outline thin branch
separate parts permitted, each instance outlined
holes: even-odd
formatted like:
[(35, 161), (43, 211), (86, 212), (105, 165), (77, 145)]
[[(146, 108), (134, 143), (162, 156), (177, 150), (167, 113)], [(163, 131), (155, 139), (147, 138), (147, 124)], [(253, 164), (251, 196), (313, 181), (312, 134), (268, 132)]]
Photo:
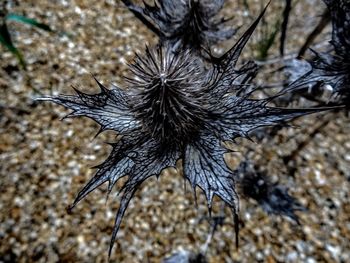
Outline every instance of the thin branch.
[(312, 141), (316, 136), (319, 133), (329, 124), (334, 117), (333, 114), (329, 114), (328, 116), (324, 118), (322, 122), (313, 129), (313, 131), (309, 134), (307, 139), (300, 143), (299, 144), (296, 149), (295, 149), (288, 155), (283, 158), (284, 163), (287, 165), (289, 162), (294, 161), (301, 151), (307, 147)]
[(330, 12), (327, 8), (322, 15), (320, 22), (318, 24), (306, 40), (306, 41), (300, 50), (297, 57), (298, 59), (302, 58), (307, 50), (316, 38), (323, 30), (331, 20)]

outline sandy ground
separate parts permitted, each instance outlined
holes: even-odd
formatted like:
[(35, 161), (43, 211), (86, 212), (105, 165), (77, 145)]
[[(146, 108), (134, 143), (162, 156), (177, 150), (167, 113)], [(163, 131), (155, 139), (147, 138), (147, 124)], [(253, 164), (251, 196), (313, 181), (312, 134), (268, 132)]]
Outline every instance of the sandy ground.
[[(45, 22), (60, 32), (66, 32), (70, 36), (45, 32), (12, 22), (8, 24), (15, 43), (23, 53), (28, 64), (26, 72), (19, 68), (16, 59), (1, 46), (0, 52), (0, 262), (106, 262), (110, 237), (119, 201), (116, 190), (106, 203), (105, 186), (91, 194), (73, 210), (72, 214), (66, 213), (66, 208), (94, 172), (89, 168), (101, 162), (111, 149), (103, 142), (114, 140), (114, 134), (107, 133), (93, 139), (98, 127), (94, 122), (85, 118), (60, 120), (67, 112), (64, 108), (51, 104), (35, 102), (33, 99), (44, 94), (72, 93), (72, 85), (90, 93), (97, 92), (97, 87), (92, 78), (91, 73), (108, 86), (112, 83), (124, 84), (122, 77), (127, 74), (127, 63), (133, 56), (134, 52), (143, 52), (145, 44), (151, 45), (156, 43), (156, 38), (117, 1), (74, 0), (37, 1), (27, 0), (13, 5), (10, 10)], [(241, 199), (241, 230), (239, 251), (234, 246), (234, 231), (231, 214), (227, 208), (224, 225), (218, 229), (208, 250), (208, 259), (212, 262), (350, 262), (350, 212), (349, 191), (350, 169), (350, 125), (348, 117), (341, 112), (309, 116), (295, 121), (295, 127), (282, 129), (273, 139), (265, 138), (258, 144), (238, 139), (236, 147), (240, 152), (228, 157), (229, 164), (234, 168), (250, 148), (255, 151), (250, 155), (274, 180), (289, 186), (291, 192), (309, 211), (298, 214), (301, 222), (299, 226), (287, 219), (277, 216), (268, 216), (254, 201)], [(144, 183), (129, 206), (120, 230), (110, 262), (159, 262), (166, 256), (181, 249), (197, 251), (205, 241), (208, 232), (207, 211), (205, 199), (199, 192), (198, 207), (194, 204), (193, 195), (190, 190), (184, 192), (182, 175), (174, 170), (164, 171), (158, 182), (154, 177)], [(287, 48), (288, 53), (295, 52), (316, 23), (324, 7), (319, 0), (300, 0), (294, 9)], [(232, 24), (243, 26), (237, 36), (221, 45), (223, 49), (230, 47), (260, 9), (260, 1), (250, 1), (252, 12), (247, 12), (239, 2), (231, 0), (227, 4), (224, 13), (230, 15), (235, 14)], [(290, 153), (301, 142), (307, 139), (316, 124), (327, 118), (331, 120), (300, 153), (291, 167), (285, 167), (281, 158)], [(272, 19), (280, 14), (279, 3), (274, 2), (267, 17)], [(245, 58), (252, 58), (254, 43), (259, 41), (258, 33), (244, 53)], [(323, 34), (317, 41), (327, 41), (329, 34)], [(265, 81), (269, 77), (259, 74), (259, 81)], [(218, 211), (220, 204), (218, 199), (214, 212)], [(271, 57), (276, 56), (276, 51), (272, 51)]]

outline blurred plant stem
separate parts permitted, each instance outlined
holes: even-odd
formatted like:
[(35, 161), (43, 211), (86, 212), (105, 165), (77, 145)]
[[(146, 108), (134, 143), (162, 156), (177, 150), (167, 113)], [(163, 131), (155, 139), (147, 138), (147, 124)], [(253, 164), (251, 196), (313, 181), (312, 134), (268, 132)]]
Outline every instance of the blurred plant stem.
[(263, 19), (262, 21), (260, 33), (260, 38), (256, 44), (255, 47), (257, 51), (257, 54), (256, 59), (263, 61), (267, 59), (269, 52), (269, 51), (274, 43), (277, 35), (279, 31), (280, 24), (280, 20), (276, 19), (272, 25), (272, 26)]
[(281, 25), (281, 29), (280, 46), (280, 55), (283, 56), (284, 56), (285, 44), (287, 32), (288, 24), (289, 20), (289, 16), (292, 9), (292, 0), (285, 0), (286, 4), (285, 3), (285, 8), (283, 12), (283, 21)]
[(0, 43), (7, 49), (16, 57), (23, 69), (26, 69), (26, 63), (20, 51), (16, 47), (13, 43), (7, 24), (7, 21), (13, 21), (18, 22), (32, 26), (49, 32), (54, 32), (49, 26), (34, 19), (21, 15), (13, 13), (9, 13), (7, 9), (7, 1), (1, 1), (0, 6)]
[(326, 9), (322, 15), (320, 22), (319, 22), (315, 28), (307, 38), (304, 44), (300, 50), (298, 54), (298, 58), (300, 59), (303, 58), (307, 50), (314, 41), (319, 34), (322, 33), (323, 29), (330, 23), (331, 19), (330, 13), (328, 9)]
[(2, 1), (0, 4), (0, 43), (13, 54), (14, 54), (23, 68), (26, 68), (26, 64), (22, 55), (19, 50), (15, 47), (13, 43), (6, 23), (8, 13), (6, 5), (7, 5), (7, 1)]

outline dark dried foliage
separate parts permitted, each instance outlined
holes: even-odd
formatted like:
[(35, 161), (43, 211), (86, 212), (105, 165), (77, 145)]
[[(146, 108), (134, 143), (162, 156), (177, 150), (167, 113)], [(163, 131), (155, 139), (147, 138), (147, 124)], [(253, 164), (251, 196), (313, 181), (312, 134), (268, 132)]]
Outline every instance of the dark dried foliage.
[(314, 50), (315, 58), (310, 62), (312, 69), (289, 86), (287, 90), (294, 91), (304, 88), (306, 86), (310, 85), (314, 87), (318, 87), (324, 85), (328, 85), (333, 88), (333, 93), (338, 96), (338, 102), (350, 105), (350, 43), (350, 2), (346, 0), (324, 0), (328, 7), (330, 12), (333, 28), (332, 39), (331, 43), (333, 47), (333, 50), (327, 53), (319, 53)]
[[(70, 208), (72, 208), (88, 194), (104, 183), (108, 181), (108, 194), (120, 178), (127, 176), (127, 181), (121, 190), (122, 194), (110, 245), (110, 254), (125, 211), (134, 194), (142, 182), (151, 176), (158, 176), (163, 169), (170, 166), (175, 167), (177, 160), (183, 159), (184, 177), (188, 179), (194, 190), (197, 186), (204, 191), (209, 209), (212, 205), (213, 196), (217, 195), (230, 207), (236, 220), (238, 212), (238, 197), (235, 190), (236, 174), (227, 167), (223, 157), (228, 150), (222, 145), (223, 141), (232, 140), (237, 137), (248, 137), (249, 132), (259, 127), (271, 125), (319, 110), (315, 109), (303, 110), (274, 108), (267, 106), (269, 100), (253, 100), (248, 98), (247, 85), (256, 72), (256, 66), (250, 62), (236, 70), (236, 64), (240, 54), (263, 14), (263, 12), (232, 49), (219, 58), (213, 58), (215, 65), (214, 70), (206, 70), (191, 51), (172, 52), (172, 48), (166, 45), (147, 50), (143, 57), (137, 56), (130, 67), (131, 73), (127, 80), (129, 85), (126, 90), (116, 87), (108, 89), (98, 82), (100, 93), (91, 95), (76, 91), (78, 95), (64, 95), (42, 98), (45, 100), (54, 102), (72, 110), (68, 117), (83, 116), (91, 118), (101, 125), (101, 131), (112, 130), (121, 135), (121, 139), (112, 145), (112, 150), (106, 161), (96, 167), (98, 171), (80, 192)], [(218, 6), (214, 5), (212, 14), (216, 13)], [(163, 5), (171, 4), (164, 1)]]
[(296, 223), (300, 224), (298, 217), (295, 213), (297, 211), (305, 211), (305, 208), (293, 197), (289, 195), (287, 187), (280, 185), (276, 183), (272, 183), (265, 173), (258, 171), (249, 161), (245, 161), (240, 164), (240, 166), (237, 171), (239, 175), (238, 180), (238, 184), (241, 191), (242, 196), (256, 200), (263, 210), (269, 214), (275, 214), (288, 217), (295, 221)]
[(224, 27), (228, 19), (220, 18), (216, 18), (224, 4), (224, 0), (218, 0), (214, 1), (208, 0), (161, 0), (155, 1), (153, 5), (150, 5), (145, 2), (143, 8), (134, 4), (129, 0), (122, 0), (123, 3), (150, 29), (160, 37), (161, 42), (168, 41), (175, 46), (182, 48), (190, 48), (193, 50), (199, 50), (204, 47), (207, 48), (220, 41), (230, 39), (236, 30)]

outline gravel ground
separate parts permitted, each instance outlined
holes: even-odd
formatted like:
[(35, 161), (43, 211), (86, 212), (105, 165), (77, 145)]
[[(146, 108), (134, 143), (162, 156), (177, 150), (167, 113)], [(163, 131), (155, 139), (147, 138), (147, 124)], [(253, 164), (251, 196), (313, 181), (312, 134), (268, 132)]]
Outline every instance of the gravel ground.
[[(93, 174), (91, 167), (99, 163), (107, 156), (110, 149), (104, 142), (114, 140), (114, 134), (108, 132), (92, 139), (99, 127), (87, 118), (60, 120), (68, 112), (60, 106), (35, 102), (33, 98), (46, 94), (72, 93), (71, 85), (91, 93), (98, 91), (90, 73), (106, 84), (115, 83), (124, 84), (122, 77), (127, 74), (127, 63), (133, 56), (134, 52), (142, 52), (146, 44), (151, 45), (157, 42), (155, 37), (116, 1), (79, 0), (71, 1), (64, 0), (44, 1), (26, 0), (13, 5), (9, 11), (27, 15), (49, 24), (56, 30), (67, 34), (48, 33), (13, 22), (9, 23), (14, 42), (23, 53), (28, 64), (26, 72), (19, 68), (17, 62), (11, 54), (0, 48), (0, 216), (0, 262), (106, 262), (108, 247), (119, 199), (115, 192), (106, 202), (105, 186), (91, 194), (69, 214), (65, 210), (82, 186)], [(349, 191), (350, 169), (350, 124), (347, 116), (342, 112), (308, 116), (295, 121), (295, 127), (281, 129), (273, 139), (264, 138), (259, 144), (238, 139), (236, 147), (239, 152), (226, 157), (229, 164), (234, 169), (249, 149), (255, 149), (250, 155), (273, 179), (288, 186), (291, 192), (309, 211), (298, 214), (301, 222), (300, 226), (285, 218), (267, 215), (251, 200), (241, 200), (241, 219), (240, 248), (236, 249), (234, 243), (234, 230), (230, 210), (226, 211), (225, 224), (216, 232), (208, 250), (208, 259), (212, 262), (350, 262), (350, 212)], [(158, 262), (175, 251), (183, 249), (195, 251), (205, 242), (209, 228), (205, 198), (198, 192), (198, 206), (195, 207), (193, 195), (190, 190), (184, 191), (181, 173), (174, 169), (165, 171), (158, 181), (154, 178), (147, 180), (141, 187), (126, 212), (110, 262)], [(287, 52), (295, 52), (315, 24), (324, 7), (318, 0), (302, 0), (296, 5), (291, 23)], [(252, 12), (246, 12), (239, 1), (230, 0), (227, 4), (224, 14), (231, 15), (234, 9), (235, 16), (232, 23), (243, 26), (236, 37), (219, 47), (219, 51), (230, 46), (252, 20), (260, 6), (260, 1), (250, 1)], [(291, 153), (301, 141), (306, 140), (317, 124), (328, 119), (326, 124), (287, 168), (281, 158)], [(280, 11), (276, 0), (270, 8), (268, 19), (273, 19)], [(256, 35), (243, 57), (250, 58), (255, 43), (260, 40)], [(329, 33), (318, 37), (318, 42), (329, 39)], [(220, 204), (219, 199), (214, 208), (214, 213), (219, 211)], [(260, 73), (259, 82), (268, 79)]]

